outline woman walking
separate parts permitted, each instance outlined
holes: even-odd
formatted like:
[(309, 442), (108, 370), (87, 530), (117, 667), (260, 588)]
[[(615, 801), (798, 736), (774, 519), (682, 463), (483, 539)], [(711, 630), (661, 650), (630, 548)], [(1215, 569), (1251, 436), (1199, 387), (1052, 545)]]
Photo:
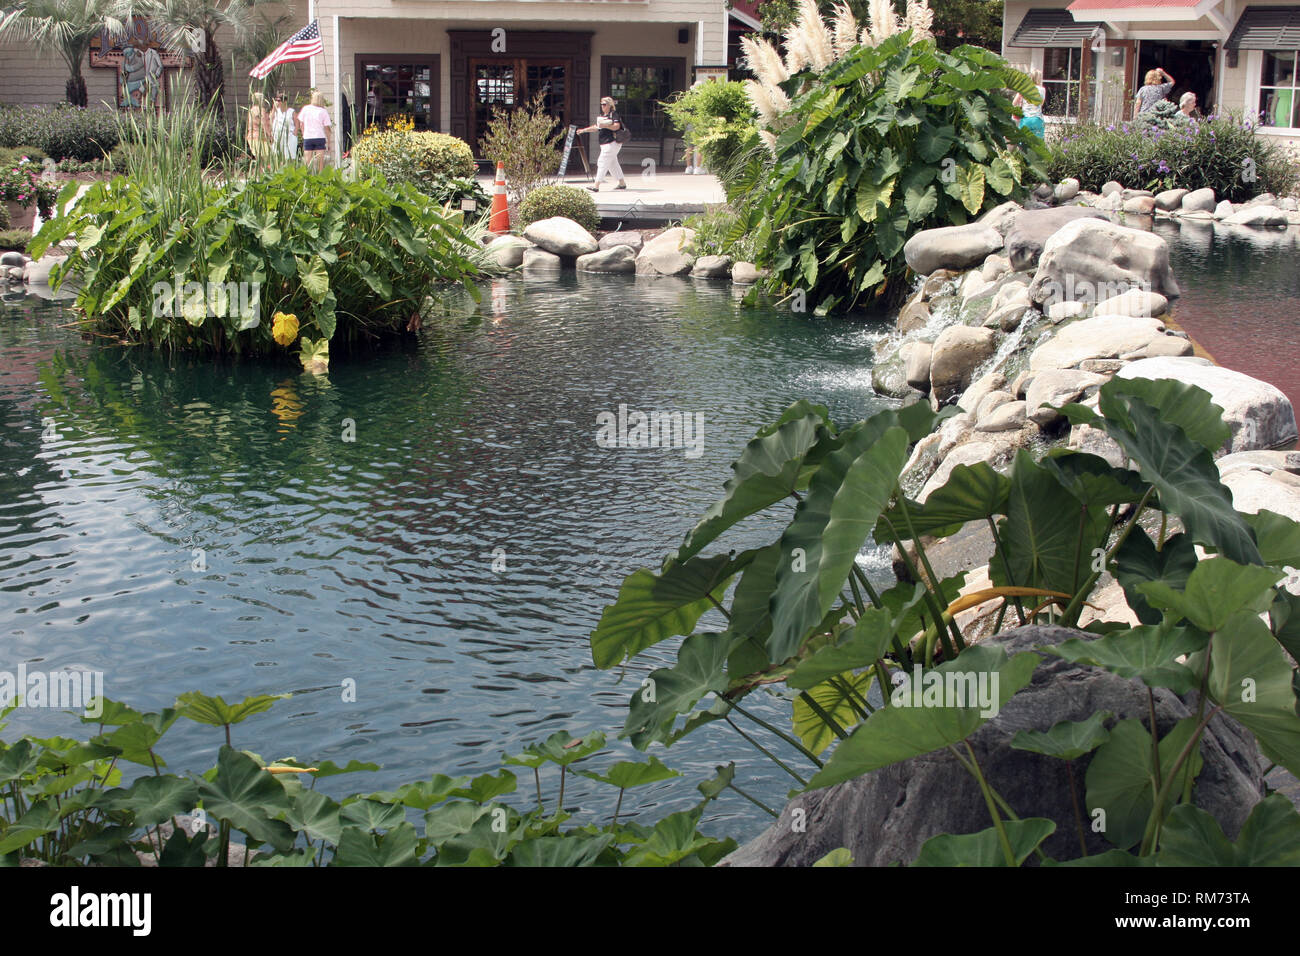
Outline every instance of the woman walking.
[(294, 110), (288, 107), (286, 94), (281, 93), (276, 96), (275, 107), (271, 124), (272, 140), (276, 148), (283, 157), (289, 160), (294, 160), (297, 156), (297, 136)]
[(587, 187), (593, 192), (597, 192), (607, 173), (613, 175), (617, 181), (616, 189), (626, 189), (627, 185), (617, 156), (623, 144), (617, 140), (615, 133), (624, 129), (621, 119), (615, 110), (615, 100), (607, 96), (600, 101), (601, 115), (593, 125), (578, 131), (580, 133), (598, 131), (599, 153), (597, 165), (595, 185)]
[(1046, 89), (1042, 82), (1042, 71), (1036, 68), (1029, 71), (1029, 76), (1039, 95), (1040, 104), (1033, 104), (1027, 101), (1021, 94), (1017, 93), (1013, 100), (1013, 105), (1021, 111), (1022, 117), (1019, 123), (1020, 128), (1029, 130), (1041, 139), (1045, 139), (1045, 126), (1042, 109), (1046, 96)]
[(332, 131), (329, 113), (324, 107), (324, 95), (316, 89), (311, 94), (310, 104), (298, 111), (297, 124), (302, 136), (304, 154), (308, 167), (319, 173), (325, 165), (326, 152), (332, 144)]
[(1144, 84), (1137, 92), (1135, 99), (1137, 113), (1146, 112), (1165, 99), (1173, 88), (1176, 82), (1172, 76), (1162, 68), (1155, 68), (1145, 73)]

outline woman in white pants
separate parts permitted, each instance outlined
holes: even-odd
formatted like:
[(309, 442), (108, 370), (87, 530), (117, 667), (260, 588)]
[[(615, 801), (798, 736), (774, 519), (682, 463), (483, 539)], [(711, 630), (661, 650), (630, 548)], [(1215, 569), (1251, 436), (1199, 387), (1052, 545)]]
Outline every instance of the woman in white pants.
[(616, 189), (626, 189), (627, 185), (617, 156), (623, 145), (615, 139), (615, 132), (623, 128), (621, 120), (614, 109), (615, 101), (610, 97), (603, 97), (600, 103), (601, 115), (594, 124), (577, 132), (584, 133), (598, 131), (599, 150), (595, 185), (587, 187), (594, 192), (599, 192), (599, 188), (607, 174), (613, 174), (618, 184)]

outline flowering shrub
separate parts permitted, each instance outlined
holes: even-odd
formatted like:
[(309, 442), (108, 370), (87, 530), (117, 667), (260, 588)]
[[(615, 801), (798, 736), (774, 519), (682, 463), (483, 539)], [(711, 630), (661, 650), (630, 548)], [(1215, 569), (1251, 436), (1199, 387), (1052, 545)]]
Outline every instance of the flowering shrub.
[(1238, 202), (1267, 191), (1283, 196), (1294, 190), (1300, 175), (1283, 149), (1273, 141), (1256, 133), (1251, 119), (1232, 115), (1213, 115), (1203, 120), (1170, 121), (1167, 126), (1144, 120), (1106, 126), (1081, 125), (1068, 131), (1053, 145), (1048, 170), (1052, 181), (1074, 176), (1084, 189), (1098, 190), (1106, 181), (1115, 180), (1129, 187), (1157, 189), (1213, 187), (1218, 198)]
[(414, 130), (411, 117), (390, 117), (387, 126), (370, 126), (350, 152), (360, 171), (368, 169), (382, 173), (390, 183), (407, 182), (426, 194), (444, 201), (461, 197), (448, 195), (448, 177), (472, 179), (477, 169), (470, 146), (456, 137), (440, 133)]
[(41, 181), (43, 167), (25, 158), (21, 158), (18, 162), (0, 167), (0, 201), (17, 203), (27, 209), (35, 202), (42, 218), (49, 218), (57, 192), (55, 183)]

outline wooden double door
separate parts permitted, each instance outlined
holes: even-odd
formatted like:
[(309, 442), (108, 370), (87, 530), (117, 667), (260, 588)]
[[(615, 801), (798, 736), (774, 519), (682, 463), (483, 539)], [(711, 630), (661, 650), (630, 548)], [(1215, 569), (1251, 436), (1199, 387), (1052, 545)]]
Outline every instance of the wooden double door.
[(558, 120), (562, 130), (569, 124), (572, 66), (572, 59), (555, 57), (495, 57), (472, 57), (469, 62), (470, 84), (470, 99), (469, 108), (472, 142), (477, 144), (486, 133), (494, 108), (511, 109), (528, 106), (539, 93), (546, 112)]

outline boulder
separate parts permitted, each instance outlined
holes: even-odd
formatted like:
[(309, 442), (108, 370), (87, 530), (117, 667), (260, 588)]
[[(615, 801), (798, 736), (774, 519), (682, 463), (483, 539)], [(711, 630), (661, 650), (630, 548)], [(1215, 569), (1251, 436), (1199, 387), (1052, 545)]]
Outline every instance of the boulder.
[(1102, 384), (1107, 380), (1106, 376), (1073, 369), (1045, 369), (1035, 373), (1025, 392), (1029, 419), (1041, 427), (1046, 427), (1060, 418), (1059, 413), (1043, 406), (1047, 405), (1057, 408), (1075, 401), (1088, 389)]
[(1045, 314), (1050, 320), (1057, 322), (1080, 317), (1090, 309), (1086, 303), (1075, 301), (1052, 302), (1047, 308)]
[(1295, 198), (1289, 197), (1284, 197), (1276, 202), (1276, 206), (1286, 211), (1293, 212), (1300, 208), (1300, 205)]
[(944, 404), (960, 394), (971, 382), (975, 369), (993, 355), (996, 349), (995, 335), (991, 330), (958, 325), (947, 328), (938, 337), (933, 346), (931, 362), (931, 394), (939, 404)]
[(728, 278), (733, 261), (731, 256), (724, 255), (707, 255), (697, 259), (690, 273), (693, 278)]
[(1180, 336), (1176, 333), (1170, 332), (1165, 335), (1155, 337), (1145, 345), (1131, 352), (1122, 354), (1119, 358), (1125, 362), (1129, 362), (1152, 357), (1189, 357), (1194, 355), (1194, 347), (1189, 339)]
[(914, 341), (906, 344), (900, 349), (900, 356), (903, 360), (906, 380), (909, 386), (927, 395), (930, 389), (930, 371), (932, 348), (931, 342)]
[(631, 246), (620, 244), (578, 257), (576, 264), (576, 271), (588, 273), (633, 273), (635, 269), (635, 252)]
[(631, 247), (634, 253), (638, 252), (643, 248), (644, 242), (643, 236), (638, 231), (624, 231), (620, 230), (603, 235), (598, 241), (599, 249), (606, 250), (621, 245)]
[(24, 270), (22, 266), (10, 266), (6, 267), (2, 267), (9, 282), (13, 284), (21, 284), (23, 280)]
[(1248, 205), (1224, 219), (1225, 224), (1260, 227), (1288, 226), (1288, 221), (1286, 212), (1273, 206), (1265, 205)]
[[(997, 455), (998, 447), (992, 440), (972, 440), (957, 445), (944, 455), (937, 468), (925, 483), (917, 496), (917, 500), (924, 503), (933, 492), (947, 483), (953, 469), (959, 465), (973, 465), (977, 463), (990, 461)], [(967, 420), (966, 427), (968, 433), (971, 426)]]
[(487, 255), (499, 265), (504, 268), (515, 268), (522, 265), (526, 249), (534, 248), (533, 243), (521, 237), (512, 235), (501, 235), (487, 247)]
[(1133, 287), (1159, 292), (1167, 297), (1177, 297), (1180, 291), (1170, 266), (1168, 245), (1160, 236), (1100, 219), (1088, 218), (1067, 223), (1046, 240), (1030, 290), (1031, 298), (1036, 302), (1077, 300), (1094, 302)]
[(1054, 337), (1038, 346), (1030, 356), (1030, 368), (1036, 371), (1073, 368), (1086, 359), (1101, 358), (1115, 358), (1138, 350), (1146, 346), (1154, 339), (1165, 334), (1165, 325), (1157, 319), (1123, 316), (1098, 316), (1071, 323), (1061, 328)]
[(764, 276), (764, 272), (758, 269), (753, 263), (741, 261), (735, 263), (731, 272), (732, 282), (738, 284), (754, 284)]
[(0, 266), (9, 267), (17, 267), (21, 268), (25, 265), (26, 259), (23, 253), (15, 251), (7, 251), (0, 254)]
[(1094, 208), (1103, 212), (1119, 212), (1123, 204), (1123, 200), (1120, 192), (1114, 192), (1100, 197), (1094, 204)]
[(904, 246), (904, 254), (908, 267), (920, 275), (928, 275), (940, 269), (965, 270), (981, 263), (988, 255), (1002, 249), (1004, 237), (995, 229), (979, 223), (970, 224), (924, 230), (913, 235)]
[(872, 387), (876, 393), (892, 398), (901, 399), (908, 397), (914, 390), (908, 381), (906, 365), (901, 350), (890, 354), (880, 361), (873, 363), (871, 370)]
[(1122, 211), (1129, 214), (1144, 215), (1146, 216), (1153, 215), (1155, 208), (1155, 199), (1151, 196), (1133, 196), (1124, 200), (1122, 206)]
[(988, 392), (978, 403), (972, 417), (977, 421), (985, 418), (1002, 405), (1015, 401), (1014, 396), (1007, 390), (1000, 388)]
[(1139, 289), (1131, 289), (1127, 291), (1097, 303), (1094, 308), (1094, 312), (1099, 315), (1127, 315), (1137, 317), (1157, 317), (1165, 314), (1168, 309), (1168, 300), (1160, 294)]
[(1067, 444), (1070, 449), (1094, 455), (1103, 459), (1116, 468), (1125, 468), (1129, 459), (1122, 448), (1104, 430), (1087, 425), (1073, 425)]
[(524, 249), (522, 259), (522, 265), (524, 273), (550, 273), (562, 271), (563, 261), (560, 256), (536, 247)]
[(689, 246), (695, 235), (695, 230), (682, 227), (675, 227), (667, 230), (645, 243), (636, 260), (636, 274), (641, 275), (680, 275), (689, 273), (694, 264), (694, 257), (684, 251)]
[(960, 295), (963, 306), (972, 300), (988, 293), (994, 288), (995, 283), (985, 280), (979, 271), (970, 271), (960, 285)]
[(1158, 357), (1133, 362), (1116, 373), (1122, 378), (1175, 379), (1201, 388), (1209, 392), (1214, 403), (1223, 409), (1223, 419), (1231, 431), (1230, 439), (1215, 456), (1250, 450), (1291, 448), (1300, 438), (1291, 402), (1275, 386), (1237, 371), (1192, 358)]
[[(973, 417), (985, 399), (992, 393), (1005, 390), (1007, 385), (1005, 376), (998, 372), (990, 372), (973, 382), (959, 397), (955, 404)], [(973, 425), (973, 420), (967, 424)]]
[(1224, 220), (1230, 217), (1234, 214), (1236, 207), (1229, 201), (1223, 200), (1214, 207), (1212, 215), (1217, 220)]
[(1018, 328), (1031, 306), (1025, 303), (1013, 303), (1009, 305), (999, 307), (986, 318), (983, 324), (985, 328), (999, 329), (1004, 332), (1011, 332)]
[[(927, 839), (942, 833), (975, 833), (992, 827), (978, 784), (947, 749), (941, 749), (867, 773), (845, 783), (803, 793), (788, 803), (772, 827), (721, 861), (726, 866), (808, 866), (840, 846), (849, 849), (856, 866), (882, 866), (913, 863)], [(1083, 721), (1099, 711), (1109, 711), (1119, 719), (1147, 719), (1149, 691), (1140, 681), (1122, 678), (1100, 669), (1041, 654), (1031, 682), (968, 739), (987, 782), (1023, 816), (1045, 817), (1056, 822), (1056, 831), (1042, 844), (1051, 859), (1073, 859), (1080, 854), (1075, 802), (1063, 761), (1012, 747), (1011, 740), (1022, 730), (1046, 731), (1060, 721)], [(1194, 790), (1194, 803), (1214, 817), (1230, 840), (1235, 840), (1252, 808), (1265, 795), (1258, 750), (1252, 737), (1226, 716), (1217, 713), (1209, 722), (1199, 749), (1204, 762)], [(1071, 638), (1095, 639), (1093, 634), (1052, 626), (1026, 626), (986, 639), (1013, 654), (1061, 643)], [(1196, 715), (1196, 704), (1162, 687), (1151, 691), (1158, 733), (1163, 737), (1179, 721)], [(1072, 762), (1077, 798), (1082, 802), (1084, 781), (1093, 755), (1085, 755)], [(1085, 826), (1083, 838), (1091, 855), (1112, 848), (1104, 836)]]
[(1181, 208), (1184, 212), (1192, 212), (1199, 211), (1210, 212), (1214, 211), (1216, 204), (1215, 192), (1210, 186), (1188, 192), (1182, 199)]
[(1022, 211), (1022, 207), (1011, 201), (1007, 201), (983, 214), (976, 222), (995, 229), (1005, 236), (1011, 227), (1017, 215)]
[(1022, 401), (1010, 401), (997, 407), (986, 415), (981, 417), (975, 427), (976, 432), (992, 433), (1018, 430), (1024, 426), (1026, 419), (1026, 403)]
[(1236, 510), (1249, 513), (1267, 510), (1281, 514), (1300, 522), (1300, 453), (1284, 451), (1249, 451), (1226, 455), (1217, 461), (1221, 482), (1230, 490)]
[(1113, 195), (1122, 195), (1124, 190), (1121, 184), (1116, 181), (1112, 180), (1105, 183), (1101, 188), (1101, 196), (1106, 197)]
[(1080, 189), (1080, 184), (1078, 180), (1071, 177), (1063, 180), (1055, 187), (1053, 195), (1054, 200), (1058, 203), (1068, 202), (1076, 197)]
[(46, 255), (38, 259), (27, 261), (23, 268), (23, 280), (30, 285), (48, 285), (51, 270), (53, 266), (63, 261), (62, 257)]
[(1277, 197), (1271, 192), (1266, 192), (1253, 197), (1246, 201), (1245, 205), (1249, 206), (1262, 205), (1276, 205), (1277, 201)]
[(542, 250), (564, 257), (575, 257), (595, 252), (600, 248), (596, 240), (585, 228), (567, 217), (552, 217), (531, 223), (524, 231), (524, 237)]
[(1170, 212), (1180, 209), (1183, 199), (1191, 190), (1176, 188), (1157, 193), (1154, 198), (1156, 208), (1165, 211)]
[(1153, 198), (1154, 194), (1151, 190), (1141, 189), (1134, 189), (1126, 188), (1122, 190), (1122, 198), (1126, 200), (1137, 197), (1146, 197)]
[(1006, 251), (1013, 270), (1020, 271), (1030, 271), (1036, 266), (1047, 240), (1068, 223), (1081, 219), (1089, 218), (1104, 219), (1101, 213), (1085, 207), (1065, 207), (1027, 211), (1017, 216), (1006, 238)]
[(985, 281), (995, 281), (1011, 270), (1010, 260), (1006, 257), (996, 254), (992, 254), (986, 258), (981, 269), (981, 275)]
[(904, 306), (900, 313), (896, 324), (898, 331), (905, 334), (919, 330), (925, 327), (930, 319), (930, 308), (927, 302), (920, 300), (913, 300)]
[(960, 278), (960, 273), (950, 270), (939, 270), (926, 277), (921, 287), (921, 297), (927, 300), (939, 295), (956, 279)]

